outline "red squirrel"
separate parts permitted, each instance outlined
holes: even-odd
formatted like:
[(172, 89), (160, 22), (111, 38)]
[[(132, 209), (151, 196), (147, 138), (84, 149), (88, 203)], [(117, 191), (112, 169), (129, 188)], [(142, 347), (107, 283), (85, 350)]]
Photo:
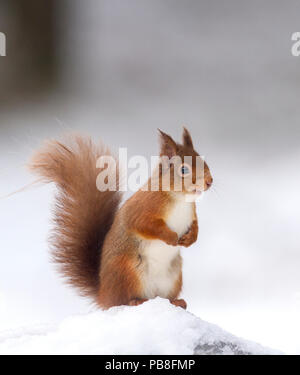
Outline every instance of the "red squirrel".
[[(72, 286), (77, 287), (82, 295), (91, 297), (98, 306), (104, 309), (120, 305), (138, 305), (157, 296), (168, 299), (175, 305), (186, 309), (186, 301), (178, 298), (182, 288), (182, 259), (180, 253), (180, 246), (188, 247), (197, 240), (198, 227), (195, 202), (186, 202), (186, 195), (195, 196), (210, 187), (213, 180), (209, 169), (204, 159), (199, 167), (194, 161), (199, 155), (194, 149), (190, 133), (184, 127), (182, 144), (177, 143), (166, 133), (159, 131), (160, 143), (160, 155), (169, 159), (178, 155), (182, 161), (185, 156), (191, 156), (192, 164), (182, 163), (180, 172), (183, 181), (188, 173), (191, 178), (190, 186), (184, 186), (182, 191), (174, 191), (174, 166), (170, 163), (170, 191), (164, 191), (160, 182), (157, 191), (138, 190), (121, 206), (122, 193), (117, 189), (113, 191), (98, 191), (96, 181), (99, 171), (95, 165), (100, 156), (111, 155), (108, 149), (103, 145), (97, 146), (88, 138), (77, 136), (70, 136), (64, 144), (58, 141), (49, 141), (34, 154), (29, 164), (30, 170), (41, 177), (44, 182), (54, 182), (58, 189), (55, 208), (55, 227), (51, 239), (53, 260), (57, 263), (61, 272)], [(159, 167), (159, 177), (162, 177), (162, 168)], [(198, 175), (202, 177), (195, 180)]]

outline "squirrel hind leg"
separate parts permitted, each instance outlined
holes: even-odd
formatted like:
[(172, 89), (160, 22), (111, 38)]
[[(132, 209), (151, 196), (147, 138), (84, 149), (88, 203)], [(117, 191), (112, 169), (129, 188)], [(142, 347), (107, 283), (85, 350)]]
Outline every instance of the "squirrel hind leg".
[[(185, 300), (183, 299), (174, 299), (169, 301), (169, 302), (175, 306), (180, 307), (184, 309), (188, 308), (187, 307), (187, 304)], [(148, 301), (148, 299), (142, 299), (137, 298), (130, 300), (128, 303), (129, 306), (137, 306), (143, 304), (143, 303)]]
[(175, 306), (180, 307), (184, 309), (188, 308), (187, 307), (187, 304), (185, 300), (183, 299), (173, 299), (175, 300), (170, 300), (170, 303), (174, 305)]
[(137, 306), (143, 304), (143, 303), (148, 301), (148, 299), (142, 299), (137, 298), (130, 300), (128, 303), (129, 306)]

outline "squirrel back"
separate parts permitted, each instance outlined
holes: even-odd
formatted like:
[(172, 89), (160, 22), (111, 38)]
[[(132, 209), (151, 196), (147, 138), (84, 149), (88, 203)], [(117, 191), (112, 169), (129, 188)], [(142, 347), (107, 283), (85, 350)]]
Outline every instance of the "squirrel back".
[(99, 274), (101, 251), (104, 240), (112, 224), (123, 194), (118, 191), (108, 191), (101, 192), (97, 189), (96, 181), (99, 170), (96, 166), (97, 159), (104, 155), (112, 156), (107, 148), (103, 145), (95, 146), (89, 137), (69, 136), (64, 144), (56, 140), (48, 141), (33, 156), (29, 164), (29, 169), (41, 178), (44, 183), (54, 182), (58, 189), (56, 198), (54, 222), (55, 226), (51, 238), (53, 260), (58, 264), (60, 272), (67, 278), (69, 284), (78, 288), (81, 294), (96, 299), (99, 287)]

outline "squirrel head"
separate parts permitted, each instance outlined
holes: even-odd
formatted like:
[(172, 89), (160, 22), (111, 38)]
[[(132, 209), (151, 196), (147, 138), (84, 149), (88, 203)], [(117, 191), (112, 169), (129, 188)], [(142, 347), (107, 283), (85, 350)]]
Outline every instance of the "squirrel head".
[(175, 142), (170, 136), (159, 129), (160, 151), (160, 162), (159, 173), (160, 181), (164, 181), (164, 177), (168, 172), (169, 178), (169, 190), (182, 193), (196, 196), (209, 189), (213, 181), (209, 168), (207, 164), (194, 148), (191, 136), (188, 130), (183, 126), (182, 144)]

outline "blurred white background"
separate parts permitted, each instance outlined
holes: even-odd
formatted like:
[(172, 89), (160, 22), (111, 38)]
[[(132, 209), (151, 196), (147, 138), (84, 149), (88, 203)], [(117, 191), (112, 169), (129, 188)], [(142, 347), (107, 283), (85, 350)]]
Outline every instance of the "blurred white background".
[[(0, 151), (0, 197), (34, 181), (24, 168), (32, 152), (44, 138), (54, 137), (73, 130), (89, 134), (96, 140), (100, 137), (116, 151), (119, 147), (128, 147), (129, 155), (140, 154), (148, 157), (157, 153), (157, 126), (178, 139), (181, 135), (181, 125), (185, 123), (193, 135), (195, 148), (206, 157), (215, 181), (214, 187), (198, 205), (200, 230), (198, 243), (183, 251), (184, 263), (184, 284), (183, 297), (187, 300), (189, 311), (235, 334), (288, 353), (300, 353), (300, 252), (299, 144), (300, 134), (300, 59), (291, 55), (291, 34), (300, 29), (299, 19), (300, 3), (296, 1), (212, 1), (142, 0), (56, 1), (48, 1), (51, 6), (49, 29), (33, 33), (28, 18), (19, 23), (21, 30), (14, 31), (15, 9), (1, 2), (0, 11), (7, 38), (9, 56), (0, 58)], [(49, 261), (47, 237), (51, 227), (51, 212), (55, 190), (51, 185), (27, 190), (0, 201), (0, 331), (40, 323), (52, 323), (70, 315), (91, 310), (90, 305), (62, 283)], [(31, 18), (39, 17), (38, 1), (29, 0), (23, 7), (32, 7)], [(32, 42), (31, 35), (38, 35), (41, 41)], [(43, 38), (47, 41), (45, 50), (32, 47), (44, 45)], [(43, 65), (49, 58), (51, 54), (52, 65)], [(41, 54), (35, 58), (36, 50)]]

